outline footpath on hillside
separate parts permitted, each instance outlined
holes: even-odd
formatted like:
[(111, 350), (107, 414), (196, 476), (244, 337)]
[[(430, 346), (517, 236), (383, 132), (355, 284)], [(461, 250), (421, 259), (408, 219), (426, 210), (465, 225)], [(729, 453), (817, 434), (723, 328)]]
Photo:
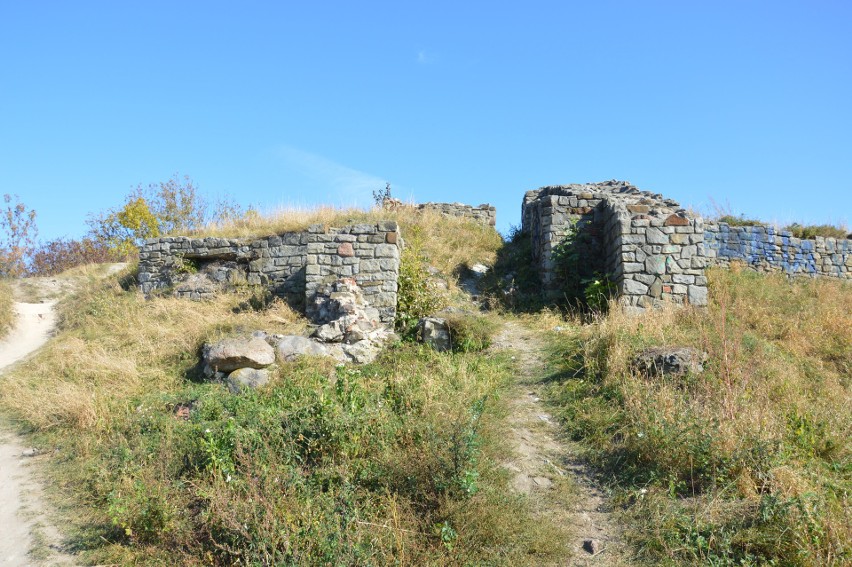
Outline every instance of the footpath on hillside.
[[(74, 565), (72, 557), (63, 549), (61, 536), (45, 503), (43, 483), (39, 471), (39, 461), (47, 456), (26, 445), (25, 440), (15, 433), (7, 422), (0, 425), (0, 564), (4, 567), (22, 567), (34, 565)], [(14, 282), (16, 323), (9, 333), (0, 343), (0, 387), (2, 387), (3, 374), (12, 366), (41, 348), (52, 337), (56, 324), (55, 306), (58, 299), (73, 289), (73, 282), (67, 279), (49, 278), (30, 278)], [(121, 265), (115, 265), (110, 272), (120, 269)]]
[(567, 546), (571, 554), (564, 565), (613, 567), (629, 565), (620, 530), (611, 514), (607, 497), (593, 478), (590, 470), (578, 457), (577, 448), (560, 436), (558, 424), (548, 413), (542, 400), (540, 381), (546, 371), (544, 341), (537, 333), (512, 320), (505, 320), (503, 327), (491, 347), (515, 352), (518, 374), (509, 396), (509, 421), (512, 458), (503, 465), (513, 474), (512, 484), (515, 491), (528, 497), (534, 514), (543, 521), (568, 527), (571, 540)]

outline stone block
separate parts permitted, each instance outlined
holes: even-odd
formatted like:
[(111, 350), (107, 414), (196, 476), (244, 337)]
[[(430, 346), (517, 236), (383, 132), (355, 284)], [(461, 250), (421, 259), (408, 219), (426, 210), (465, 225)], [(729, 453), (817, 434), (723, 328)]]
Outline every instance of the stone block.
[(375, 253), (376, 258), (399, 258), (399, 250), (396, 245), (388, 244), (381, 244), (376, 246)]
[(650, 244), (669, 244), (669, 237), (656, 227), (649, 227), (646, 231), (645, 238), (646, 236), (646, 241)]
[(708, 302), (708, 290), (706, 286), (693, 285), (688, 286), (688, 300), (691, 305), (700, 306), (706, 306)]
[(666, 256), (658, 255), (654, 255), (648, 257), (645, 261), (644, 267), (646, 272), (650, 274), (664, 274), (666, 271)]
[(665, 226), (688, 226), (691, 224), (688, 218), (675, 214), (668, 216), (665, 220)]
[(338, 246), (337, 251), (337, 255), (344, 257), (349, 257), (354, 256), (355, 252), (353, 246), (350, 242), (344, 242)]

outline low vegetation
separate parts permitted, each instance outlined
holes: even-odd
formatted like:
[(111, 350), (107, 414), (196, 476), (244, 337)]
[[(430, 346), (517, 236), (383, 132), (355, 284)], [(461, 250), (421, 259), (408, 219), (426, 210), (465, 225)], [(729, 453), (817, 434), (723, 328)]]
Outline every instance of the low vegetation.
[[(852, 296), (848, 283), (829, 280), (794, 280), (737, 269), (708, 271), (711, 305), (705, 310), (663, 309), (635, 318), (603, 306), (611, 290), (604, 280), (579, 281), (575, 301), (562, 311), (547, 311), (536, 271), (529, 264), (529, 237), (515, 230), (507, 244), (490, 227), (403, 207), (392, 211), (318, 209), (265, 217), (253, 213), (198, 230), (200, 234), (239, 237), (301, 230), (311, 224), (340, 225), (396, 219), (406, 243), (400, 272), (398, 340), (373, 364), (355, 367), (309, 358), (275, 367), (270, 385), (235, 395), (201, 378), (196, 365), (203, 342), (262, 329), (276, 334), (305, 333), (307, 322), (284, 303), (248, 286), (210, 301), (190, 302), (162, 295), (146, 300), (136, 293), (133, 268), (103, 281), (93, 268), (76, 268), (57, 279), (73, 278), (78, 291), (61, 304), (60, 333), (40, 353), (4, 375), (0, 409), (31, 434), (34, 444), (56, 452), (50, 472), (66, 506), (74, 549), (91, 564), (268, 565), (549, 565), (565, 559), (565, 535), (529, 510), (530, 502), (511, 492), (506, 471), (507, 405), (503, 399), (517, 372), (510, 354), (487, 350), (505, 312), (526, 312), (521, 319), (550, 339), (549, 373), (542, 379), (552, 411), (612, 492), (637, 565), (839, 565), (852, 563), (850, 419)], [(676, 344), (696, 347), (708, 353), (705, 372), (680, 378), (648, 378), (633, 371), (632, 356), (645, 347)], [(447, 307), (453, 352), (436, 353), (413, 342), (416, 320)], [(490, 313), (470, 313), (453, 278), (475, 262), (493, 266), (481, 282)], [(11, 299), (11, 289), (0, 284), (0, 302)]]
[[(396, 343), (374, 364), (353, 368), (314, 358), (280, 365), (268, 387), (232, 396), (222, 385), (201, 381), (196, 368), (200, 345), (220, 337), (260, 329), (280, 333), (302, 333), (306, 322), (284, 304), (249, 289), (208, 302), (190, 302), (163, 296), (145, 300), (134, 291), (132, 270), (102, 283), (89, 282), (61, 305), (61, 332), (40, 354), (4, 376), (0, 407), (33, 433), (36, 444), (58, 450), (52, 472), (72, 509), (73, 542), (85, 562), (117, 564), (153, 563), (241, 565), (290, 564), (440, 565), (549, 563), (562, 549), (562, 544), (549, 530), (531, 522), (523, 500), (509, 492), (506, 476), (497, 463), (503, 456), (504, 409), (501, 394), (511, 380), (513, 361), (506, 355), (481, 356), (496, 325), (489, 317), (454, 318), (457, 352), (437, 353), (413, 343)], [(403, 230), (423, 267), (486, 260), (431, 244), (427, 232), (448, 221), (459, 239), (471, 242), (467, 254), (488, 251), (480, 227), (452, 219), (442, 220), (425, 215), (426, 227), (408, 223)]]
[(818, 237), (844, 239), (851, 236), (848, 230), (842, 227), (827, 224), (819, 225), (802, 225), (795, 223), (784, 228), (784, 230), (790, 231), (793, 237), (804, 239), (814, 239)]
[[(848, 334), (852, 324), (852, 294), (847, 283), (823, 280), (788, 280), (781, 276), (767, 276), (735, 269), (709, 271), (712, 304), (707, 310), (659, 310), (640, 317), (627, 317), (617, 309), (591, 324), (568, 327), (552, 335), (554, 372), (548, 380), (550, 399), (558, 408), (568, 435), (586, 447), (586, 456), (612, 484), (625, 511), (638, 558), (652, 564), (769, 565), (842, 565), (852, 561), (852, 520), (849, 503), (852, 479), (849, 439), (852, 423), (848, 410), (852, 371), (852, 345)], [(697, 347), (710, 354), (705, 372), (679, 379), (642, 377), (631, 369), (631, 356), (646, 346), (680, 344)]]
[(0, 338), (4, 337), (9, 333), (15, 322), (14, 297), (12, 288), (8, 281), (0, 279)]
[(716, 222), (725, 223), (731, 226), (762, 226), (766, 223), (756, 219), (748, 218), (743, 215), (724, 214), (716, 219)]

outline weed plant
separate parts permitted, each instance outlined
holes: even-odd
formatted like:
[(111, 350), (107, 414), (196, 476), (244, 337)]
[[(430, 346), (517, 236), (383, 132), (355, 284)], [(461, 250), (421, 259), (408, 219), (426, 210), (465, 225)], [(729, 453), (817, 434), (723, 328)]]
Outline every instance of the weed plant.
[[(711, 304), (707, 309), (663, 309), (633, 318), (616, 309), (590, 325), (579, 327), (566, 339), (565, 332), (553, 337), (554, 371), (548, 386), (549, 398), (557, 404), (568, 434), (586, 448), (588, 457), (613, 484), (633, 524), (632, 538), (641, 558), (652, 564), (769, 565), (840, 565), (852, 562), (852, 515), (848, 501), (852, 490), (850, 393), (852, 370), (852, 290), (847, 283), (823, 279), (791, 281), (779, 275), (763, 275), (735, 268), (731, 270), (708, 270)], [(704, 373), (678, 378), (648, 378), (632, 372), (631, 356), (645, 347), (671, 344), (694, 346), (710, 354)]]

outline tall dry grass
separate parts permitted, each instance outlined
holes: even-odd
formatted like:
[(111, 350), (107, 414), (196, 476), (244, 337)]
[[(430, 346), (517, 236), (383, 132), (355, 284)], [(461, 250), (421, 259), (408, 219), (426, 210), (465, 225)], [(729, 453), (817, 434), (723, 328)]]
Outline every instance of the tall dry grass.
[(153, 386), (164, 391), (177, 387), (194, 363), (200, 346), (204, 341), (229, 332), (263, 329), (272, 332), (301, 332), (305, 322), (282, 302), (276, 302), (273, 308), (259, 312), (246, 307), (250, 289), (241, 294), (218, 297), (215, 301), (193, 302), (164, 297), (147, 300), (139, 293), (122, 288), (119, 277), (98, 281), (98, 274), (84, 269), (79, 291), (60, 303), (60, 333), (44, 347), (42, 351), (4, 376), (4, 386), (0, 391), (0, 407), (35, 431), (67, 426), (76, 429), (108, 428), (110, 412), (118, 405)]
[(386, 220), (398, 221), (404, 240), (417, 244), (431, 264), (445, 274), (451, 274), (462, 266), (475, 263), (493, 264), (502, 241), (500, 235), (491, 227), (466, 219), (444, 216), (437, 212), (429, 210), (420, 211), (412, 207), (402, 207), (390, 210), (381, 208), (363, 209), (341, 209), (327, 206), (312, 208), (285, 208), (266, 214), (255, 214), (243, 219), (223, 224), (205, 227), (200, 233), (209, 236), (244, 238), (301, 231), (314, 224), (336, 227), (360, 223), (371, 223)]
[[(645, 487), (635, 508), (639, 522), (668, 520), (671, 530), (651, 536), (643, 527), (637, 539), (659, 560), (659, 553), (681, 561), (778, 561), (784, 564), (819, 565), (852, 559), (849, 501), (852, 421), (849, 411), (852, 362), (852, 289), (847, 282), (825, 279), (789, 280), (782, 275), (761, 275), (735, 267), (731, 270), (708, 270), (712, 304), (706, 309), (665, 309), (634, 317), (615, 309), (595, 323), (582, 327), (560, 351), (561, 366), (575, 376), (554, 386), (551, 394), (563, 407), (570, 433), (588, 442), (593, 460), (616, 476), (628, 491)], [(687, 345), (706, 351), (709, 356), (704, 373), (680, 378), (649, 378), (633, 372), (630, 361), (637, 350), (656, 345)], [(778, 539), (770, 545), (764, 538)]]
[(16, 317), (14, 309), (14, 297), (12, 288), (8, 281), (4, 280), (0, 280), (0, 338), (5, 337), (14, 325)]

